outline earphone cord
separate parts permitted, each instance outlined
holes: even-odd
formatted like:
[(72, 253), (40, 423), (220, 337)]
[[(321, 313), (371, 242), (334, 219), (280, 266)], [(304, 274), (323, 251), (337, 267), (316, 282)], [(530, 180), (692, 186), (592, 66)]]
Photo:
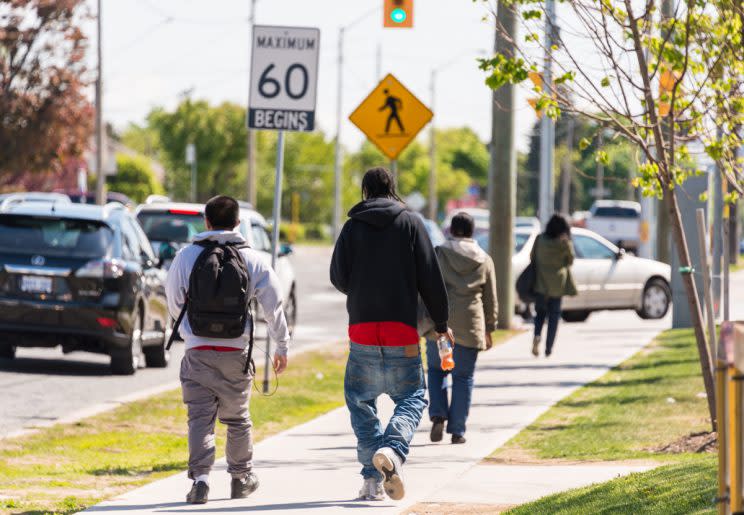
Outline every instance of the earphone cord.
[[(253, 386), (257, 393), (265, 397), (270, 397), (276, 394), (278, 390), (279, 386), (279, 380), (278, 375), (276, 371), (274, 359), (269, 356), (267, 356), (271, 366), (271, 371), (274, 376), (274, 386), (273, 390), (268, 393), (264, 393), (262, 389), (257, 386), (257, 382), (254, 374)], [(259, 345), (254, 342), (254, 347), (258, 348), (261, 351), (265, 354), (267, 354), (266, 350)], [(253, 369), (255, 372), (255, 365)]]

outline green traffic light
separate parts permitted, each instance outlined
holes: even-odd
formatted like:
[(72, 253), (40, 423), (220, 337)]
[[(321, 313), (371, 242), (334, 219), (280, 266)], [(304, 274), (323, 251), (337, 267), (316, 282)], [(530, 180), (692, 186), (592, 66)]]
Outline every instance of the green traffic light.
[(390, 16), (391, 16), (392, 21), (396, 23), (403, 23), (406, 19), (407, 18), (407, 14), (405, 10), (401, 8), (397, 8), (392, 11)]

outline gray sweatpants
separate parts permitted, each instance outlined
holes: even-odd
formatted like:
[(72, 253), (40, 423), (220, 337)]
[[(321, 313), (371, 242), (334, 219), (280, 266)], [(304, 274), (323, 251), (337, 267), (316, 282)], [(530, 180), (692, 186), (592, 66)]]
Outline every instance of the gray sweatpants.
[(181, 364), (180, 378), (182, 385), (183, 400), (187, 407), (188, 415), (189, 478), (193, 479), (197, 476), (209, 473), (215, 461), (215, 437), (214, 433), (216, 417), (227, 426), (226, 458), (229, 472), (233, 478), (243, 478), (252, 470), (252, 423), (249, 410), (249, 405), (252, 382), (252, 376), (243, 372), (247, 351), (222, 352), (210, 350), (187, 350)]

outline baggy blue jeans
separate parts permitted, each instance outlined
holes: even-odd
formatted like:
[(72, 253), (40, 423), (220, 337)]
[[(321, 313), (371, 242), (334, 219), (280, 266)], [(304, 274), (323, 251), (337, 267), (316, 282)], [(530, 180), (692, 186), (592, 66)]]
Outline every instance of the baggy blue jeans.
[(447, 420), (446, 433), (463, 436), (466, 430), (466, 423), (470, 410), (474, 380), (474, 372), (479, 350), (455, 344), (453, 352), (455, 367), (452, 371), (452, 391), (451, 402), (448, 402), (448, 396), (445, 384), (446, 376), (451, 372), (446, 372), (441, 369), (441, 362), (436, 341), (427, 340), (428, 385), (430, 402), (429, 411), (430, 419), (434, 417), (441, 417)]
[[(351, 424), (357, 439), (357, 457), (362, 466), (361, 475), (365, 478), (383, 479), (372, 463), (373, 454), (382, 447), (390, 447), (405, 461), (409, 451), (409, 445), (421, 420), (423, 413), (427, 406), (425, 395), (425, 384), (420, 354), (417, 350), (415, 357), (407, 357), (405, 347), (394, 347), (361, 345), (351, 342), (350, 347), (350, 355), (347, 363), (344, 386), (346, 403), (351, 415)], [(378, 417), (377, 398), (383, 394), (389, 395), (395, 404), (394, 412), (384, 432)]]

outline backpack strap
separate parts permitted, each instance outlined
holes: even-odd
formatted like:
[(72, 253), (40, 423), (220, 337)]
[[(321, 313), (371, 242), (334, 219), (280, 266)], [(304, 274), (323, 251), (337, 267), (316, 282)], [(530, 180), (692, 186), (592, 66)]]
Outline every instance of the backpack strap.
[(177, 333), (178, 335), (178, 330), (186, 313), (188, 304), (188, 293), (185, 298), (184, 304), (178, 318), (175, 323), (165, 349), (169, 351), (175, 338)]
[(250, 322), (249, 341), (248, 354), (243, 371), (245, 375), (250, 371), (255, 378), (256, 368), (252, 356), (254, 344), (254, 319), (251, 307), (249, 302), (249, 324)]

